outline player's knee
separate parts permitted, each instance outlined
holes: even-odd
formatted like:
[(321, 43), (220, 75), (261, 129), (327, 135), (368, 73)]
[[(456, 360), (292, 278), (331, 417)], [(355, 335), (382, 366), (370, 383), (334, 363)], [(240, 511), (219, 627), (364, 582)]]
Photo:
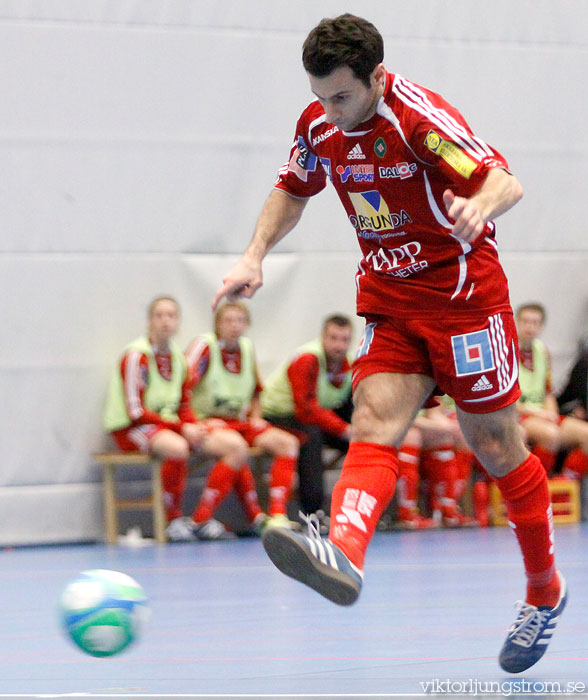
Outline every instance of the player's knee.
[(299, 440), (293, 435), (284, 431), (278, 436), (276, 443), (276, 454), (286, 457), (297, 458), (299, 453)]
[(228, 465), (236, 468), (241, 466), (247, 460), (248, 446), (243, 437), (235, 431), (229, 430), (223, 430), (217, 437), (217, 443), (216, 447), (221, 454), (222, 458)]
[(537, 442), (546, 449), (552, 452), (556, 452), (560, 446), (560, 428), (554, 424), (549, 424), (544, 427), (540, 436)]
[(422, 446), (422, 437), (421, 433), (417, 428), (411, 427), (408, 431), (403, 441), (403, 444), (409, 446), (416, 447), (418, 448)]
[(150, 450), (154, 453), (164, 458), (186, 460), (190, 454), (190, 446), (186, 439), (176, 433), (169, 431), (160, 431), (155, 435), (150, 444)]

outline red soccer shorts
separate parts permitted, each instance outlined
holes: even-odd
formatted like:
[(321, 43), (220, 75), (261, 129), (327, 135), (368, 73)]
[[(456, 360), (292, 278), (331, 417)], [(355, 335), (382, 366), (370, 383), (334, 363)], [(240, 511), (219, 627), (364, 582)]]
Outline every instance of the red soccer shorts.
[(113, 431), (111, 434), (118, 447), (124, 451), (134, 451), (149, 452), (150, 444), (153, 438), (159, 431), (165, 429), (161, 426), (152, 424), (147, 424), (138, 426), (125, 428)]
[(378, 316), (366, 317), (366, 325), (353, 366), (353, 388), (365, 377), (377, 373), (423, 374), (434, 378), (441, 393), (450, 395), (462, 410), (472, 413), (486, 413), (498, 410), (515, 402), (521, 394), (518, 384), (518, 343), (513, 316), (511, 312), (473, 318), (418, 320), (400, 319)]
[[(149, 452), (151, 442), (156, 434), (162, 430), (166, 430), (165, 426), (153, 424), (144, 424), (146, 425), (133, 426), (113, 431), (111, 434), (118, 447), (124, 451), (134, 451)], [(212, 431), (221, 427), (227, 427), (224, 420), (216, 419), (204, 420), (198, 422), (206, 428), (206, 434), (212, 433)]]
[(231, 429), (239, 433), (245, 440), (249, 446), (253, 446), (255, 439), (268, 430), (274, 427), (270, 424), (263, 426), (257, 426), (247, 421), (243, 421), (235, 419), (223, 418), (224, 422), (227, 424), (227, 428)]
[[(523, 425), (526, 420), (535, 416), (531, 413), (519, 413), (518, 415), (519, 425)], [(556, 425), (561, 426), (563, 422), (567, 417), (560, 415), (555, 423)]]

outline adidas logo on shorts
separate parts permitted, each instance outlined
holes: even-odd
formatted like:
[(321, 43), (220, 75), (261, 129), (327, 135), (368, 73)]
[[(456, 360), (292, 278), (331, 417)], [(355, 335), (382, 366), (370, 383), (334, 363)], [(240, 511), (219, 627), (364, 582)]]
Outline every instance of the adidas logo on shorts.
[(347, 155), (347, 159), (350, 160), (354, 159), (356, 160), (361, 159), (365, 159), (366, 157), (361, 148), (360, 144), (358, 142), (349, 152)]
[(489, 390), (493, 388), (493, 384), (489, 382), (486, 376), (482, 375), (480, 379), (471, 387), (471, 390), (476, 392)]

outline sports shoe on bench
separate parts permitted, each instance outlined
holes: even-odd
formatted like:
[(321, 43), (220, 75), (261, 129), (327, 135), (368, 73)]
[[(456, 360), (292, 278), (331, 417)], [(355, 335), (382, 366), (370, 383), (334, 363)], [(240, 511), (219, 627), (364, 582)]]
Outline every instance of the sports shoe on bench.
[(508, 635), (500, 653), (499, 662), (502, 669), (510, 673), (521, 673), (536, 663), (544, 654), (550, 641), (559, 618), (567, 602), (567, 587), (563, 576), (558, 572), (561, 588), (559, 599), (555, 607), (542, 606), (538, 607), (520, 601), (516, 603), (518, 614), (517, 619), (509, 629)]
[(308, 525), (308, 534), (306, 535), (284, 528), (277, 527), (267, 528), (262, 537), (263, 546), (270, 559), (282, 573), (305, 584), (336, 604), (348, 606), (357, 600), (362, 586), (363, 572), (353, 565), (343, 552), (327, 539), (321, 538), (319, 532), (320, 525), (315, 514), (304, 517)]
[(201, 523), (196, 523), (195, 532), (197, 539), (204, 541), (235, 540), (237, 535), (227, 529), (224, 524), (213, 518)]

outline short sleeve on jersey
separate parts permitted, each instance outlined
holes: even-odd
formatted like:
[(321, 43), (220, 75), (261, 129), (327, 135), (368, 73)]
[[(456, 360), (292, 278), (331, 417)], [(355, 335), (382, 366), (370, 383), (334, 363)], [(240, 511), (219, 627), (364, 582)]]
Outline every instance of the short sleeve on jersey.
[(508, 171), (508, 164), (501, 154), (475, 135), (459, 111), (439, 95), (396, 74), (392, 89), (396, 98), (402, 103), (404, 116), (409, 128), (411, 146), (419, 157), (443, 171), (448, 180), (460, 184), (460, 193), (465, 194), (476, 192), (490, 168), (500, 167)]
[(298, 121), (294, 141), (290, 153), (289, 159), (280, 169), (274, 186), (296, 197), (306, 198), (318, 194), (326, 185), (326, 173), (318, 157), (309, 147), (307, 141), (308, 137), (307, 108)]

